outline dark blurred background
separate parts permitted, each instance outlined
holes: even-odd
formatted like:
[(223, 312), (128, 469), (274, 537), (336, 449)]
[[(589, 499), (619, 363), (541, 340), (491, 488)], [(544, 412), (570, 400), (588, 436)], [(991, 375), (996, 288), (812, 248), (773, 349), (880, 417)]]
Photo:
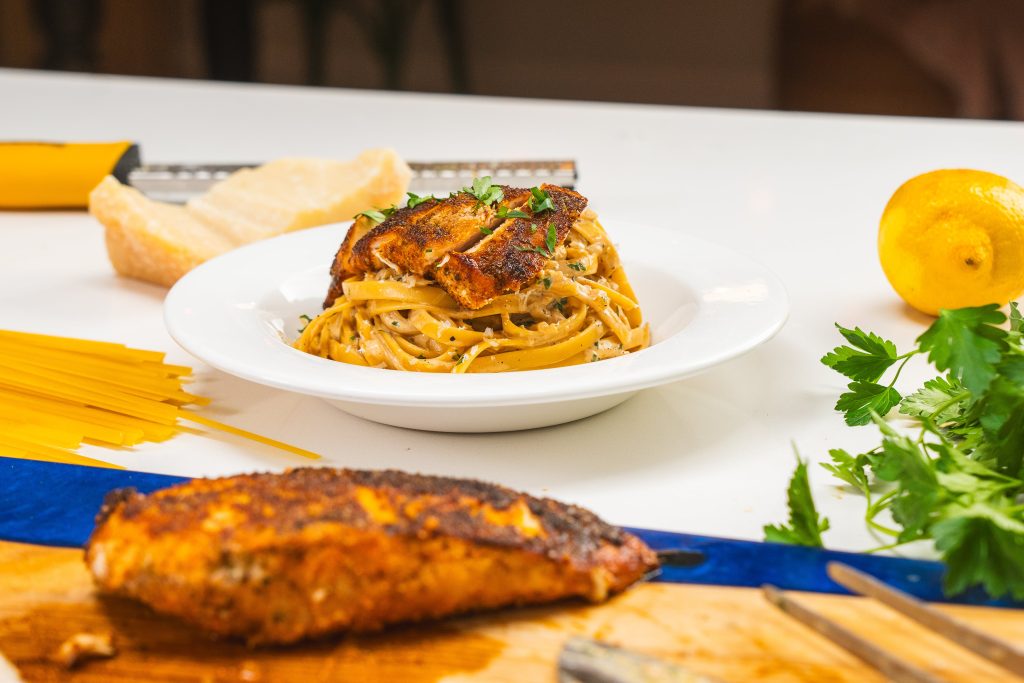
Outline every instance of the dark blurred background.
[(467, 0), (0, 0), (0, 66), (136, 75), (551, 98), (929, 116), (1024, 119), (1024, 0), (524, 0), (496, 3)]

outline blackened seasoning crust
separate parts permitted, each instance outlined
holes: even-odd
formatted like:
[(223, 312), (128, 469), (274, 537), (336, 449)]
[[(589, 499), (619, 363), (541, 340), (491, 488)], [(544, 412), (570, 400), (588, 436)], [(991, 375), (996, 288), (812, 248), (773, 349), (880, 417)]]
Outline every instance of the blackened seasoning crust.
[(384, 471), (305, 468), (278, 474), (258, 474), (190, 482), (146, 496), (127, 490), (107, 500), (85, 557), (101, 589), (136, 597), (158, 610), (182, 617), (216, 634), (243, 637), (254, 643), (283, 643), (339, 630), (374, 630), (386, 625), (508, 605), (540, 603), (575, 596), (599, 601), (637, 581), (657, 565), (654, 553), (635, 537), (605, 523), (585, 509), (535, 497), (479, 481)]
[[(554, 204), (552, 209), (534, 212), (530, 207), (531, 190), (502, 186), (503, 199), (492, 206), (485, 205), (468, 193), (460, 192), (442, 200), (429, 200), (414, 207), (399, 209), (376, 227), (362, 217), (355, 221), (336, 254), (331, 268), (332, 282), (324, 303), (327, 309), (341, 293), (344, 278), (388, 267), (402, 274), (409, 273), (437, 281), (461, 306), (477, 310), (498, 296), (516, 292), (535, 281), (547, 258), (531, 249), (545, 248), (549, 224), (555, 226), (556, 245), (561, 245), (588, 203), (586, 198), (571, 190), (552, 185), (542, 185)], [(526, 218), (500, 218), (499, 209), (527, 214)]]

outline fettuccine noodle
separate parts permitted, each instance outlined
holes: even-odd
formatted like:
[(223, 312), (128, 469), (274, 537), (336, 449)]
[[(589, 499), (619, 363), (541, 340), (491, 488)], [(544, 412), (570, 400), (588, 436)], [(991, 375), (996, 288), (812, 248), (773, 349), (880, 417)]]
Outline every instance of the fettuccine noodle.
[(645, 348), (650, 342), (649, 330), (612, 242), (592, 211), (586, 211), (574, 225), (565, 243), (557, 247), (534, 283), (515, 293), (499, 297), (478, 310), (464, 309), (432, 281), (386, 268), (344, 281), (342, 296), (305, 327), (294, 347), (307, 353), (350, 364), (419, 372), (497, 372), (558, 367), (602, 360)]

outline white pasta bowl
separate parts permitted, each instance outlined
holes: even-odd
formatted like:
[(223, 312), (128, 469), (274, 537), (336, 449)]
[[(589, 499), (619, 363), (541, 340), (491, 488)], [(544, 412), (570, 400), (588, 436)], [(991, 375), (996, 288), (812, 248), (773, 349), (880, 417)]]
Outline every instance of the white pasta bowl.
[(253, 382), (324, 399), (344, 411), (372, 421), (421, 430), (460, 432), (498, 432), (542, 427), (577, 420), (614, 407), (643, 389), (682, 379), (737, 357), (770, 339), (786, 322), (789, 301), (779, 280), (764, 267), (728, 249), (679, 231), (601, 217), (615, 243), (651, 330), (652, 346), (636, 353), (571, 367), (489, 374), (432, 374), (356, 366), (313, 356), (290, 347), (303, 323), (299, 316), (318, 314), (329, 282), (328, 266), (349, 224), (345, 223), (297, 232), (242, 247), (199, 266), (179, 281), (166, 296), (164, 315), (169, 333), (185, 350), (214, 368)]

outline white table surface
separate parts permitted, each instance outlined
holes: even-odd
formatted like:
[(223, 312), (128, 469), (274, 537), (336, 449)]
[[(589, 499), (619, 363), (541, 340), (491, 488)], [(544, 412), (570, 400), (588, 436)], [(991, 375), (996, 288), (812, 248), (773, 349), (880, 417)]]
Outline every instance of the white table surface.
[[(874, 428), (849, 429), (831, 408), (845, 383), (817, 360), (839, 340), (832, 322), (867, 327), (907, 345), (928, 321), (905, 307), (885, 282), (874, 248), (879, 215), (895, 187), (917, 173), (942, 167), (974, 167), (1024, 179), (1024, 126), (1017, 124), (539, 101), (67, 75), (0, 70), (0, 139), (137, 140), (147, 161), (244, 162), (293, 155), (350, 158), (368, 146), (394, 146), (406, 159), (575, 158), (580, 170), (580, 188), (596, 210), (699, 234), (764, 262), (781, 277), (791, 294), (792, 316), (780, 335), (751, 354), (692, 379), (647, 391), (610, 412), (572, 424), (526, 432), (485, 435), (422, 433), (363, 422), (316, 400), (257, 386), (204, 367), (175, 346), (165, 331), (160, 313), (164, 289), (115, 276), (106, 258), (101, 227), (84, 212), (0, 212), (0, 327), (115, 341), (169, 352), (170, 361), (192, 364), (201, 378), (196, 390), (215, 399), (210, 412), (226, 421), (325, 454), (324, 464), (409, 470), (481, 478), (588, 506), (615, 523), (760, 540), (762, 524), (785, 518), (785, 486), (794, 464), (793, 443), (810, 460), (826, 460), (829, 447), (856, 449), (878, 442)], [(134, 469), (186, 475), (215, 475), (299, 465), (306, 461), (237, 439), (186, 434), (124, 453), (94, 449), (98, 456)], [(834, 548), (865, 549), (876, 543), (862, 528), (862, 500), (839, 490), (825, 472), (815, 467), (811, 478), (820, 509), (833, 520), (825, 541)], [(925, 376), (909, 365), (904, 377), (912, 382)]]

